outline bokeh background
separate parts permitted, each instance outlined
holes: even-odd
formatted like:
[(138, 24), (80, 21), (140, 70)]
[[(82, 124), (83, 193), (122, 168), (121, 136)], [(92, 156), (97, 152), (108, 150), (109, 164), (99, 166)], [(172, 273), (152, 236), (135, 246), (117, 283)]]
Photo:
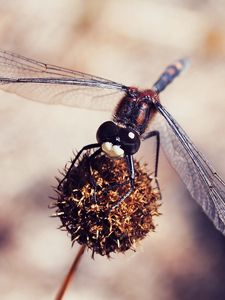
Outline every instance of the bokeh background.
[[(162, 94), (161, 101), (185, 129), (195, 143), (225, 179), (225, 1), (161, 0), (107, 0), (86, 0), (5, 1), (0, 0), (0, 47), (42, 61), (90, 73), (130, 85), (149, 88), (167, 64), (180, 57), (187, 56), (191, 58), (191, 67)], [(14, 95), (1, 92), (0, 99), (0, 298), (6, 300), (53, 299), (78, 249), (77, 244), (72, 248), (67, 234), (56, 229), (60, 224), (59, 220), (50, 218), (52, 212), (48, 209), (49, 195), (54, 195), (51, 186), (56, 184), (55, 177), (72, 155), (72, 151), (80, 148), (84, 145), (95, 141), (95, 133), (100, 123), (110, 118), (110, 112), (100, 112), (60, 106), (50, 106), (25, 100)], [(78, 272), (64, 299), (120, 299), (200, 300), (225, 299), (225, 237), (216, 230), (197, 204), (193, 201), (179, 178), (161, 153), (159, 176), (163, 195), (162, 216), (155, 220), (158, 225), (155, 233), (150, 234), (138, 247), (136, 253), (128, 252), (124, 255), (114, 255), (110, 260), (98, 256), (92, 261), (90, 251), (85, 253)], [(146, 141), (138, 157), (152, 165), (152, 160), (149, 153), (150, 142)]]

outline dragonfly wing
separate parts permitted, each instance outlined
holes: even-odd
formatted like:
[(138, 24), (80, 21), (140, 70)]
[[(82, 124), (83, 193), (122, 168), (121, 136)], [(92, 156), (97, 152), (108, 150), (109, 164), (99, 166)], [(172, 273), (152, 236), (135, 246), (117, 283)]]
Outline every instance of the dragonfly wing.
[(213, 222), (216, 228), (222, 232), (225, 236), (225, 183), (196, 148), (187, 135), (181, 127), (161, 104), (157, 102), (156, 107), (160, 114), (157, 114), (155, 122), (156, 127), (160, 128), (160, 132), (161, 142), (163, 149), (171, 164), (178, 173), (192, 196), (201, 206), (206, 214)]
[(101, 110), (110, 110), (115, 104), (127, 91), (127, 87), (115, 82), (87, 74), (43, 63), (12, 53), (0, 50), (0, 89), (7, 91), (32, 100), (50, 104), (61, 104), (70, 106)]

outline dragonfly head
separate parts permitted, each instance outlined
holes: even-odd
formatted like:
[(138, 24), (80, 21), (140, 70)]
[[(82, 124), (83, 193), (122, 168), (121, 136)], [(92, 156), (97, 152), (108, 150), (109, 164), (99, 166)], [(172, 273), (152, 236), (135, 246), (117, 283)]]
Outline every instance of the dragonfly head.
[(110, 157), (113, 158), (120, 158), (126, 155), (131, 155), (135, 154), (138, 150), (140, 146), (140, 140), (139, 136), (137, 132), (130, 128), (122, 127), (111, 121), (107, 121), (99, 126), (96, 136), (99, 144), (100, 142), (102, 150)]

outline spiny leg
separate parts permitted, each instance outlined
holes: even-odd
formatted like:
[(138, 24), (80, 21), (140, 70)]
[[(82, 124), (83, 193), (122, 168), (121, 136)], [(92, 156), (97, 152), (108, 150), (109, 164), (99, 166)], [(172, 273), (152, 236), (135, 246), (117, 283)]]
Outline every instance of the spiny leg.
[(60, 181), (58, 185), (58, 189), (60, 189), (62, 185), (62, 184), (65, 180), (66, 179), (67, 179), (70, 173), (70, 172), (79, 158), (83, 151), (85, 151), (99, 147), (101, 146), (97, 143), (92, 143), (94, 144), (90, 144), (85, 146), (78, 152), (76, 156), (71, 163), (71, 164), (64, 178)]
[(102, 151), (102, 149), (100, 148), (94, 152), (88, 159), (89, 168), (90, 174), (90, 178), (91, 184), (94, 189), (94, 198), (95, 202), (97, 202), (96, 195), (97, 187), (98, 187), (96, 183), (93, 175), (93, 171), (92, 164), (96, 156), (98, 156)]
[(156, 130), (154, 130), (147, 133), (142, 136), (142, 140), (145, 140), (149, 138), (154, 137), (156, 138), (156, 148), (155, 159), (154, 174), (154, 178), (156, 185), (157, 188), (160, 194), (160, 199), (161, 197), (161, 193), (159, 184), (158, 179), (158, 168), (159, 162), (160, 144), (160, 132)]
[[(130, 189), (121, 197), (120, 198), (117, 202), (113, 204), (110, 210), (110, 211), (116, 207), (117, 207), (134, 191), (135, 177), (135, 173), (133, 157), (132, 155), (126, 155), (125, 158), (129, 174), (129, 181), (126, 182), (129, 183), (130, 183)], [(123, 183), (120, 184), (123, 185)]]

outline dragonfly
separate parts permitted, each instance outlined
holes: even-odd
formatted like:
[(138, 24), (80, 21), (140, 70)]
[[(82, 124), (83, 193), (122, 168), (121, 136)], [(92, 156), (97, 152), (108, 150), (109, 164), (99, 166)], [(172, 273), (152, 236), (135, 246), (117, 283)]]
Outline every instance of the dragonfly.
[[(168, 66), (153, 85), (151, 89), (142, 90), (99, 77), (84, 73), (44, 63), (5, 51), (0, 51), (0, 88), (5, 91), (19, 95), (28, 99), (48, 104), (56, 104), (98, 110), (109, 110), (116, 106), (112, 120), (102, 123), (97, 132), (97, 143), (86, 145), (78, 152), (69, 169), (71, 169), (84, 151), (94, 149), (93, 160), (101, 151), (113, 159), (125, 159), (129, 172), (130, 190), (113, 206), (118, 206), (135, 190), (135, 172), (133, 160), (133, 156), (139, 149), (141, 141), (154, 137), (156, 141), (156, 156), (154, 173), (157, 183), (159, 155), (159, 149), (161, 144), (168, 159), (183, 181), (191, 195), (202, 208), (205, 213), (214, 224), (217, 229), (225, 235), (225, 183), (222, 179), (199, 151), (179, 124), (161, 103), (159, 95), (185, 68), (187, 64), (187, 59), (181, 59)], [(147, 130), (156, 123), (156, 129)]]

